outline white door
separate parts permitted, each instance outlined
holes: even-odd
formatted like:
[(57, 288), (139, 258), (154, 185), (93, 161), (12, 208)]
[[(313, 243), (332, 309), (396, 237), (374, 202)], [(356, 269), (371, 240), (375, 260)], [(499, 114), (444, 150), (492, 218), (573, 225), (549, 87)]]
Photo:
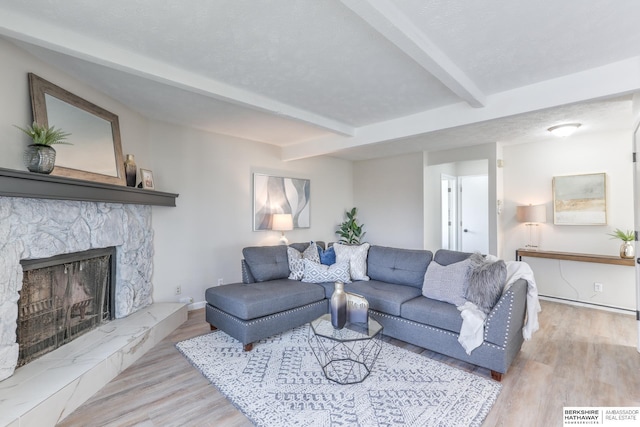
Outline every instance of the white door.
[(460, 201), (459, 205), (460, 213), (460, 250), (466, 252), (479, 252), (483, 254), (487, 254), (489, 249), (488, 238), (488, 175), (480, 175), (478, 176), (465, 176), (459, 177), (460, 183)]

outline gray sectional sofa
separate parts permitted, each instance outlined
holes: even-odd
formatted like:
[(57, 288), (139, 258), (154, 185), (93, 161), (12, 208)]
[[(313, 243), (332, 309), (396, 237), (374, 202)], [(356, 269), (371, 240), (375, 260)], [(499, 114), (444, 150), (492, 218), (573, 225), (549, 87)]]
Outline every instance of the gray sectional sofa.
[[(423, 296), (423, 284), (428, 265), (434, 261), (442, 267), (468, 259), (472, 254), (439, 249), (435, 254), (427, 250), (411, 250), (378, 246), (370, 246), (366, 260), (368, 280), (360, 280), (345, 284), (345, 290), (365, 297), (369, 303), (369, 314), (383, 325), (385, 335), (491, 370), (492, 377), (500, 381), (523, 344), (522, 330), (525, 318), (527, 282), (521, 279), (512, 284), (499, 298), (486, 318), (482, 343), (468, 355), (458, 340), (463, 320), (456, 305)], [(242, 262), (243, 282), (209, 288), (206, 292), (206, 318), (212, 330), (220, 329), (242, 342), (248, 352), (256, 341), (307, 323), (328, 312), (329, 300), (334, 289), (334, 282), (312, 283), (288, 279), (290, 273), (286, 246), (245, 247)], [(308, 247), (307, 243), (290, 245), (302, 253)]]

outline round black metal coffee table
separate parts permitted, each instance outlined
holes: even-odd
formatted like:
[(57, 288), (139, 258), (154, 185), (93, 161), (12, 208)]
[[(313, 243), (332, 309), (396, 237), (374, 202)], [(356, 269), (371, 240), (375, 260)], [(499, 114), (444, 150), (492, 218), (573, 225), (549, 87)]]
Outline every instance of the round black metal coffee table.
[(330, 314), (326, 314), (311, 322), (309, 343), (327, 379), (342, 384), (350, 384), (362, 382), (370, 373), (380, 351), (382, 344), (380, 338), (383, 327), (375, 320), (369, 317), (368, 323), (347, 323), (343, 329), (336, 329), (332, 326)]

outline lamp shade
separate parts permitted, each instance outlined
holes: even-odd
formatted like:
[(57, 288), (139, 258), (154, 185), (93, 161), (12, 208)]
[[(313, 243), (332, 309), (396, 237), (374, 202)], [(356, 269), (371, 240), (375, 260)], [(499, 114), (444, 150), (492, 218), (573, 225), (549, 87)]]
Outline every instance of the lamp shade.
[(532, 223), (546, 223), (546, 209), (545, 205), (529, 205), (527, 206), (517, 206), (516, 218), (519, 222)]
[(272, 219), (272, 225), (271, 229), (277, 231), (284, 231), (293, 230), (293, 220), (291, 214), (273, 214)]

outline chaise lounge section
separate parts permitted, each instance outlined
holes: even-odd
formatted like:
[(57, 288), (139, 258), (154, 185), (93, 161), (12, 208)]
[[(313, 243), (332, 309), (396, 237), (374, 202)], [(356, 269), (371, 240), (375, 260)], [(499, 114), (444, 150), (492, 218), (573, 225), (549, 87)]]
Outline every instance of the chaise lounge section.
[[(206, 319), (212, 330), (220, 329), (242, 343), (246, 351), (251, 351), (254, 342), (307, 323), (328, 312), (328, 301), (323, 288), (314, 284), (288, 279), (289, 273), (287, 254), (285, 246), (246, 247), (243, 251), (245, 257), (242, 261), (243, 283), (236, 283), (207, 289), (205, 293), (206, 304)], [(310, 244), (294, 244), (291, 246), (304, 250)], [(248, 262), (252, 264), (253, 272), (249, 269)]]
[[(369, 303), (369, 313), (384, 326), (385, 335), (476, 365), (489, 369), (493, 378), (499, 381), (508, 369), (523, 344), (522, 329), (525, 321), (527, 282), (521, 278), (502, 293), (487, 315), (481, 344), (468, 354), (458, 340), (463, 322), (460, 311), (455, 304), (424, 296), (425, 276), (430, 263), (436, 262), (439, 268), (447, 268), (468, 258), (473, 254), (439, 249), (434, 256), (431, 251), (391, 248), (374, 245), (368, 248), (366, 259), (366, 278), (345, 284), (345, 290), (365, 297)], [(328, 312), (329, 300), (334, 289), (334, 281), (311, 283), (289, 279), (290, 272), (286, 246), (245, 247), (242, 262), (243, 282), (210, 288), (206, 292), (206, 318), (213, 330), (220, 329), (239, 340), (247, 351), (259, 340), (304, 324)], [(310, 247), (308, 243), (290, 245), (302, 253)], [(449, 292), (448, 286), (443, 286), (441, 292)]]

